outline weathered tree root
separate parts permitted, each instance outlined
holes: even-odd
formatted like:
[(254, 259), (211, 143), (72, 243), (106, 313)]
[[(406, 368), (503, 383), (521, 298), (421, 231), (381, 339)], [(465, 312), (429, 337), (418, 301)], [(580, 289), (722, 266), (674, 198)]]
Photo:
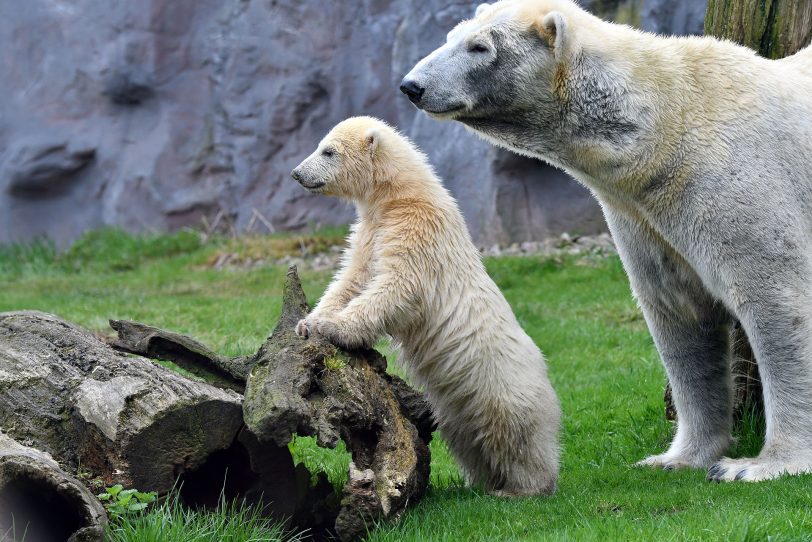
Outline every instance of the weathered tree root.
[(386, 360), (375, 350), (346, 352), (317, 337), (304, 340), (295, 334), (295, 324), (308, 313), (306, 300), (296, 270), (293, 266), (286, 277), (282, 314), (274, 331), (254, 356), (231, 359), (224, 359), (190, 338), (131, 322), (111, 322), (119, 334), (115, 348), (150, 356), (160, 354), (187, 368), (197, 365), (195, 372), (234, 382), (246, 381), (243, 410), (246, 427), (263, 445), (285, 447), (295, 434), (313, 436), (320, 446), (334, 448), (342, 438), (352, 454), (348, 482), (342, 491), (341, 508), (335, 521), (335, 533), (344, 541), (361, 538), (376, 521), (398, 516), (408, 504), (417, 502), (428, 486), (430, 455), (427, 444), (435, 427), (429, 408), (421, 396), (400, 379), (385, 372)]
[(343, 541), (360, 537), (375, 520), (400, 515), (409, 501), (415, 501), (423, 495), (428, 485), (430, 455), (426, 442), (431, 438), (430, 430), (421, 435), (411, 418), (427, 429), (432, 425), (421, 423), (429, 413), (423, 402), (422, 412), (414, 412), (415, 403), (404, 406), (394, 389), (408, 388), (400, 380), (385, 373), (386, 360), (375, 350), (346, 352), (318, 337), (303, 340), (295, 334), (295, 324), (307, 314), (305, 298), (295, 268), (288, 271), (284, 300), (285, 309), (279, 324), (264, 345), (262, 355), (250, 372), (246, 387), (244, 409), (246, 424), (260, 440), (271, 441), (281, 445), (290, 441), (293, 434), (314, 436), (320, 446), (334, 448), (342, 438), (352, 454), (348, 482), (343, 491), (342, 507), (336, 522), (336, 532)]
[(76, 479), (64, 472), (48, 454), (20, 444), (0, 432), (0, 540), (25, 540), (31, 542), (56, 540), (74, 542), (101, 542), (107, 518), (104, 509), (94, 495)]

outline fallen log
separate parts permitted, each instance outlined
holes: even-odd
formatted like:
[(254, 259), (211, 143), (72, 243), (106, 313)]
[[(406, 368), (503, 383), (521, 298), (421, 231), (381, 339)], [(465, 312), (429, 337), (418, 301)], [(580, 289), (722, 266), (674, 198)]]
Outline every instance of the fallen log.
[(52, 457), (45, 453), (22, 445), (0, 432), (0, 540), (12, 542), (17, 540), (29, 542), (102, 542), (107, 517), (103, 507), (93, 494), (75, 478), (64, 472)]
[[(424, 398), (399, 378), (386, 374), (386, 360), (374, 350), (345, 352), (319, 338), (303, 340), (293, 330), (299, 319), (307, 314), (307, 303), (294, 268), (287, 275), (282, 316), (274, 331), (255, 355), (231, 359), (222, 357), (190, 338), (134, 322), (111, 321), (118, 334), (113, 349), (89, 331), (44, 312), (0, 313), (0, 428), (34, 455), (54, 459), (27, 465), (30, 480), (50, 480), (60, 468), (66, 477), (79, 472), (96, 487), (115, 484), (167, 494), (180, 481), (181, 499), (189, 505), (215, 505), (223, 492), (227, 499), (240, 498), (261, 506), (266, 514), (292, 519), (291, 526), (308, 529), (318, 537), (326, 526), (342, 540), (360, 539), (377, 520), (397, 517), (424, 494), (428, 484), (430, 456), (427, 445), (435, 426)], [(287, 445), (295, 434), (315, 436), (319, 446), (334, 447), (343, 439), (352, 455), (339, 507), (323, 473), (314, 487), (309, 472), (301, 465), (294, 467)], [(171, 360), (223, 387), (187, 378), (143, 357), (124, 352)], [(0, 503), (7, 508), (25, 501), (18, 490), (12, 499), (9, 488)], [(38, 529), (50, 526), (46, 522), (31, 521)], [(19, 456), (20, 444), (6, 446)], [(34, 487), (14, 482), (7, 487)], [(246, 389), (245, 402), (236, 390)]]
[(288, 447), (263, 445), (243, 426), (241, 394), (184, 377), (145, 358), (126, 355), (112, 349), (89, 331), (48, 314), (36, 312), (0, 313), (0, 429), (26, 445), (49, 454), (71, 473), (80, 471), (98, 487), (117, 484), (165, 494), (178, 485), (182, 500), (190, 505), (215, 506), (222, 493), (227, 499), (240, 498), (265, 506), (267, 514), (282, 518), (295, 517), (302, 507), (311, 507), (310, 473), (303, 468), (295, 469)]
[(293, 266), (286, 276), (282, 314), (275, 329), (255, 355), (231, 359), (224, 358), (190, 338), (134, 322), (112, 321), (119, 337), (113, 343), (117, 349), (149, 356), (159, 353), (197, 374), (206, 374), (217, 381), (245, 381), (244, 417), (248, 430), (264, 446), (285, 447), (295, 435), (314, 436), (319, 446), (333, 448), (343, 439), (352, 455), (347, 483), (343, 489), (340, 509), (334, 519), (334, 532), (343, 541), (362, 538), (375, 521), (398, 517), (408, 504), (417, 502), (428, 486), (430, 455), (427, 445), (436, 426), (422, 396), (397, 377), (386, 374), (386, 359), (374, 350), (346, 352), (316, 336), (305, 340), (295, 335), (295, 325), (309, 310), (296, 270)]
[(74, 472), (80, 466), (106, 484), (121, 483), (126, 486), (164, 492), (171, 489), (179, 476), (201, 467), (213, 453), (231, 448), (242, 426), (241, 396), (237, 393), (188, 379), (143, 358), (127, 356), (113, 350), (89, 331), (51, 315), (37, 312), (0, 313), (0, 425), (7, 434), (39, 450), (46, 452)]

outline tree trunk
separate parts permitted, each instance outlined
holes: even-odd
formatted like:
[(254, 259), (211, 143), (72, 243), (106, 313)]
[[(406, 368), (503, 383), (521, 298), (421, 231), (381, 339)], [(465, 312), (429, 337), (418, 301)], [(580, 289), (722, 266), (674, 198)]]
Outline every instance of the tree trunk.
[(709, 0), (705, 20), (705, 34), (729, 39), (758, 51), (763, 57), (775, 59), (791, 55), (809, 44), (812, 37), (812, 3), (808, 0)]
[[(808, 45), (812, 39), (812, 0), (709, 0), (705, 20), (705, 34), (728, 39), (756, 50), (762, 56), (773, 59), (789, 56)], [(756, 360), (744, 330), (737, 324), (732, 332), (733, 358), (732, 370), (734, 383), (734, 417), (739, 420), (747, 409), (763, 410), (763, 395)], [(676, 413), (671, 396), (671, 390), (669, 385), (665, 391), (666, 417), (672, 420), (676, 419)]]
[(48, 454), (22, 445), (0, 432), (0, 540), (12, 542), (17, 540), (29, 542), (102, 542), (106, 517), (103, 507), (93, 494), (77, 480), (63, 471), (60, 467)]

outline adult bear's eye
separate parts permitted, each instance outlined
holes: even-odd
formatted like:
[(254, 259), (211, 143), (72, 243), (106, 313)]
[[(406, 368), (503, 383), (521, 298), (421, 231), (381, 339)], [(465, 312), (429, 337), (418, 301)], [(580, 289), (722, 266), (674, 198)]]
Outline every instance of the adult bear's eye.
[(322, 155), (329, 158), (330, 157), (334, 156), (335, 152), (333, 149), (327, 148), (323, 150)]
[(485, 53), (489, 52), (488, 48), (481, 44), (472, 44), (469, 48), (469, 52), (476, 53)]

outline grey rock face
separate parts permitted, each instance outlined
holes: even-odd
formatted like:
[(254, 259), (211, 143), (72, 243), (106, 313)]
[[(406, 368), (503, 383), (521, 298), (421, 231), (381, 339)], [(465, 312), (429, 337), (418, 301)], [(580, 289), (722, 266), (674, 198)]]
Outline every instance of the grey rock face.
[(695, 1), (678, 1), (645, 2), (641, 9), (641, 27), (646, 30), (663, 34), (702, 34), (704, 17), (706, 9), (706, 1), (699, 2)]
[(52, 197), (63, 190), (65, 186), (77, 173), (91, 162), (96, 154), (94, 147), (65, 139), (61, 140), (49, 140), (42, 136), (29, 142), (21, 141), (12, 143), (3, 177), (7, 179), (7, 192), (13, 196), (22, 197), (30, 196), (35, 198)]
[[(335, 199), (306, 194), (288, 174), (334, 124), (350, 115), (376, 115), (396, 125), (423, 148), (460, 203), (476, 241), (483, 245), (536, 239), (566, 231), (587, 234), (605, 229), (598, 207), (586, 190), (549, 166), (493, 148), (455, 124), (434, 122), (411, 106), (398, 92), (399, 81), (415, 62), (438, 45), (457, 22), (472, 15), (478, 2), (363, 0), (344, 2), (276, 0), (77, 0), (70, 2), (31, 0), (27, 2), (0, 2), (0, 92), (5, 97), (0, 106), (0, 242), (25, 241), (44, 234), (64, 246), (86, 229), (113, 224), (133, 231), (173, 229), (220, 217), (219, 223), (244, 231), (284, 230), (350, 222), (354, 210)], [(706, 0), (592, 0), (596, 12), (657, 31), (699, 32)]]

